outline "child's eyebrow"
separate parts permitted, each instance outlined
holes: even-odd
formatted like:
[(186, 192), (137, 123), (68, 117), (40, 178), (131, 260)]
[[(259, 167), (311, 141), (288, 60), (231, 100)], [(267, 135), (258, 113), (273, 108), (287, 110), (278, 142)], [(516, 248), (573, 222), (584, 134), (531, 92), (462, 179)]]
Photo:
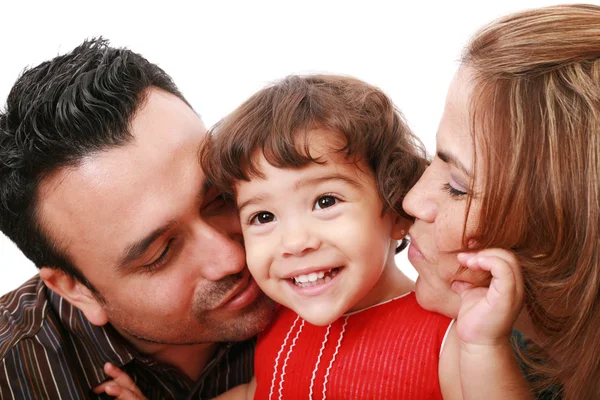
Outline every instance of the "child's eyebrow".
[[(304, 187), (308, 186), (317, 185), (324, 182), (331, 181), (340, 181), (344, 183), (348, 184), (356, 188), (361, 188), (362, 186), (358, 180), (348, 176), (336, 173), (326, 175), (314, 177), (301, 180), (295, 183), (294, 188), (296, 191)], [(238, 212), (241, 212), (243, 208), (256, 203), (264, 202), (269, 196), (265, 197), (265, 195), (259, 195), (251, 198), (238, 205)]]
[(335, 181), (341, 181), (355, 187), (356, 188), (360, 188), (362, 185), (356, 180), (348, 176), (337, 173), (305, 179), (298, 181), (295, 185), (295, 189), (297, 190), (303, 187), (315, 185), (325, 182), (334, 180)]
[(246, 207), (253, 204), (263, 202), (265, 199), (265, 197), (261, 196), (255, 196), (238, 205), (238, 213), (241, 213), (242, 209)]

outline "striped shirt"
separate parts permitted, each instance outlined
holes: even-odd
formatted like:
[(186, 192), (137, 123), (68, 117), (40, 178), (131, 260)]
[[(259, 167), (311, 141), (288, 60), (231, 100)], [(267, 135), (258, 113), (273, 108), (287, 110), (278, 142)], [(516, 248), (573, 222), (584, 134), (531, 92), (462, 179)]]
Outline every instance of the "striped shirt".
[(14, 291), (0, 298), (0, 399), (68, 399), (111, 398), (105, 395), (96, 396), (90, 389), (108, 379), (103, 370), (103, 366), (107, 361), (117, 365), (130, 375), (144, 394), (150, 399), (210, 399), (235, 386), (249, 381), (253, 374), (254, 340), (243, 342), (222, 344), (214, 357), (205, 368), (199, 380), (194, 382), (175, 369), (139, 353), (108, 324), (101, 327), (92, 325), (78, 309), (46, 287), (37, 275)]

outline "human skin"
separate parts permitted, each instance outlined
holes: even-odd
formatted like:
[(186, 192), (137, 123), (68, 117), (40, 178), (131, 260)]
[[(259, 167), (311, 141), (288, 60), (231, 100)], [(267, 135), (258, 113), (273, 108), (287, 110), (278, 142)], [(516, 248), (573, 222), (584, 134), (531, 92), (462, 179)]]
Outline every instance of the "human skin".
[[(268, 163), (263, 155), (259, 155), (257, 164), (262, 176), (236, 183), (235, 190), (245, 242), (248, 266), (252, 274), (265, 293), (275, 301), (293, 310), (309, 322), (316, 325), (327, 325), (349, 311), (357, 311), (393, 298), (412, 290), (412, 283), (396, 266), (394, 261), (396, 242), (404, 237), (411, 221), (386, 211), (380, 198), (374, 176), (364, 161), (348, 159), (331, 146), (337, 134), (320, 128), (308, 132), (309, 153), (321, 163), (312, 162), (300, 168), (278, 168)], [(324, 275), (320, 279), (316, 275), (320, 272)]]
[[(147, 91), (145, 100), (131, 122), (130, 129), (133, 139), (127, 144), (90, 155), (74, 166), (58, 170), (43, 181), (39, 193), (39, 216), (47, 233), (98, 292), (99, 296), (60, 270), (42, 267), (41, 276), (49, 287), (81, 310), (89, 321), (97, 326), (110, 323), (140, 351), (178, 368), (192, 379), (198, 376), (215, 349), (215, 342), (242, 340), (257, 335), (272, 318), (273, 304), (261, 292), (247, 270), (240, 226), (236, 210), (207, 185), (197, 158), (197, 151), (206, 134), (206, 128), (195, 112), (176, 96), (152, 88)], [(133, 256), (126, 260), (129, 249), (143, 242)]]

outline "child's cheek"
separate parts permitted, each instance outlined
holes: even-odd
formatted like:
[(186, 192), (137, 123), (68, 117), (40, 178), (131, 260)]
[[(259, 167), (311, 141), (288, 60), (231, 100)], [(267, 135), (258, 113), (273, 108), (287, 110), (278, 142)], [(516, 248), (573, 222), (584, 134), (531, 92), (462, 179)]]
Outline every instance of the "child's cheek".
[(255, 238), (245, 241), (246, 259), (250, 272), (258, 282), (259, 280), (266, 279), (270, 276), (270, 253), (266, 244), (261, 243), (262, 241)]

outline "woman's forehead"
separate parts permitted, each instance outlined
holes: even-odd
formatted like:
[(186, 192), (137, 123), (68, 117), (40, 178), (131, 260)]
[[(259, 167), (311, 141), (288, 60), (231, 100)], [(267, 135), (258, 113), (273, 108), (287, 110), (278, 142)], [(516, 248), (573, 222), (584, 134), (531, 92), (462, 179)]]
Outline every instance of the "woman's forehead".
[(437, 151), (445, 153), (458, 161), (470, 170), (472, 165), (473, 155), (473, 145), (471, 131), (471, 118), (470, 107), (471, 81), (470, 71), (463, 68), (459, 69), (451, 83), (449, 88), (445, 106), (436, 137)]

